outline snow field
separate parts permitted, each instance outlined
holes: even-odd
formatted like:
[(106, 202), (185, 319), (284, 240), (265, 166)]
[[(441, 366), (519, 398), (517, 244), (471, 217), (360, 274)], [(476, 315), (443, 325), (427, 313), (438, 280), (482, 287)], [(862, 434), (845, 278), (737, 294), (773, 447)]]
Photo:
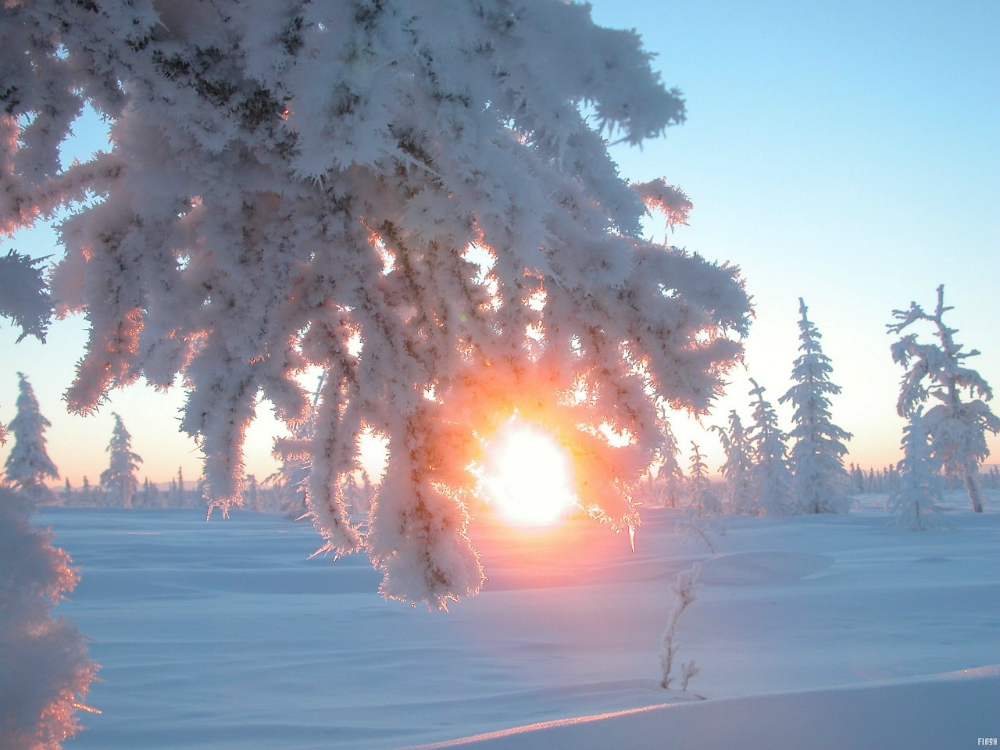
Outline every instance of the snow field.
[[(365, 558), (309, 558), (320, 542), (310, 527), (273, 516), (235, 512), (230, 520), (205, 523), (198, 511), (44, 508), (38, 516), (80, 567), (83, 578), (71, 601), (60, 606), (92, 640), (91, 655), (103, 668), (87, 702), (103, 711), (67, 748), (272, 749), (399, 748), (484, 735), (471, 746), (533, 748), (851, 747), (844, 738), (858, 737), (857, 747), (971, 747), (1000, 730), (1000, 642), (1000, 503), (988, 494), (987, 514), (971, 514), (958, 493), (949, 496), (948, 529), (924, 533), (890, 530), (884, 510), (868, 506), (844, 516), (727, 517), (724, 536), (711, 536), (716, 554), (681, 529), (684, 517), (672, 510), (645, 510), (633, 554), (625, 537), (583, 520), (540, 531), (515, 530), (480, 516), (470, 528), (489, 577), (482, 593), (440, 613), (383, 600), (376, 592), (379, 580)], [(696, 561), (702, 565), (699, 594), (678, 625), (679, 661), (695, 658), (701, 670), (684, 693), (656, 688), (659, 637), (673, 602), (669, 584)], [(491, 734), (536, 724), (663, 705), (668, 707), (510, 734)]]

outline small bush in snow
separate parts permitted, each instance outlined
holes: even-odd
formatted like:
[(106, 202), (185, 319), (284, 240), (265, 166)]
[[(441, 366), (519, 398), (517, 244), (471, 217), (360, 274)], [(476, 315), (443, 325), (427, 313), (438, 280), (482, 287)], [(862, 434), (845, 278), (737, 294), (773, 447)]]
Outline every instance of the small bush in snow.
[[(669, 689), (673, 681), (673, 670), (674, 660), (680, 644), (675, 641), (677, 627), (679, 619), (688, 606), (696, 600), (697, 578), (700, 572), (700, 565), (695, 564), (692, 568), (679, 573), (671, 590), (678, 598), (676, 605), (672, 608), (668, 616), (667, 624), (661, 638), (660, 663), (660, 686), (665, 689)], [(699, 671), (695, 666), (694, 659), (682, 665), (682, 690), (686, 690), (688, 682)]]

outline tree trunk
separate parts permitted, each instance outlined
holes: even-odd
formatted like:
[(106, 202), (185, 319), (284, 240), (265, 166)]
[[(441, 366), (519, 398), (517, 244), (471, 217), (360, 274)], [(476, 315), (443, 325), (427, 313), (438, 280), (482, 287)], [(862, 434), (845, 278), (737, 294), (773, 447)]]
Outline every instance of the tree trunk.
[(970, 500), (971, 506), (974, 512), (979, 513), (983, 513), (983, 497), (979, 479), (978, 466), (974, 461), (966, 465), (964, 480)]

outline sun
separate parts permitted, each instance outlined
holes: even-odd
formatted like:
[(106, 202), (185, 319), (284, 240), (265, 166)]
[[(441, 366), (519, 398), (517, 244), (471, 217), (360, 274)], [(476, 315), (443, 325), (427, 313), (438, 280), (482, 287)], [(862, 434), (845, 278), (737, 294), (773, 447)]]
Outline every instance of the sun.
[(568, 456), (556, 440), (536, 428), (514, 421), (491, 443), (490, 457), (486, 469), (484, 484), (488, 501), (508, 522), (524, 525), (545, 525), (561, 521), (577, 503), (571, 489), (571, 480)]

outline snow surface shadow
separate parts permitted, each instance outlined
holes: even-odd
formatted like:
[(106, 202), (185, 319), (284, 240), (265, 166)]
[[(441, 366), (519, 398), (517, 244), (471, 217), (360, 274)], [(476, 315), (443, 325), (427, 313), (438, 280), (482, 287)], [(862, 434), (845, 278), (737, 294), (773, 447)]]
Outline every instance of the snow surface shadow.
[(725, 586), (744, 586), (792, 582), (801, 579), (830, 567), (836, 560), (831, 556), (804, 552), (771, 550), (773, 551), (741, 552), (718, 555), (701, 562), (701, 572), (697, 581), (703, 584)]

